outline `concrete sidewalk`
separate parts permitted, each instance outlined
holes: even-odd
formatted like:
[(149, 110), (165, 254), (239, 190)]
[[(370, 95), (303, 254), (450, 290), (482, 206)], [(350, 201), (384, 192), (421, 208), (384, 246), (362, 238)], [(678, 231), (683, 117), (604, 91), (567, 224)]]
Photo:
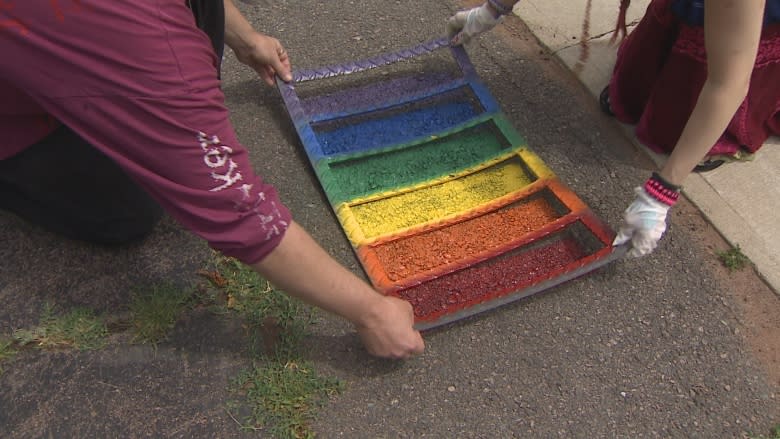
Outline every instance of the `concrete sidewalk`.
[[(729, 243), (736, 245), (755, 263), (758, 273), (776, 292), (780, 292), (780, 228), (775, 220), (780, 207), (780, 140), (773, 136), (751, 162), (728, 164), (710, 172), (690, 175), (684, 183), (684, 195), (696, 205)], [(570, 68), (596, 99), (603, 88), (608, 84), (615, 61), (617, 46), (608, 44), (614, 32), (619, 0), (593, 0), (591, 4), (589, 32), (589, 56), (584, 63), (580, 62), (581, 50), (579, 43), (583, 30), (583, 19), (586, 14), (586, 2), (573, 2), (566, 0), (524, 0), (516, 5), (515, 12), (527, 25), (541, 43)], [(650, 0), (636, 0), (631, 3), (626, 21), (633, 26), (641, 18)], [(630, 138), (647, 152), (659, 167), (666, 157), (658, 155), (643, 146), (636, 140), (632, 126), (622, 126)]]

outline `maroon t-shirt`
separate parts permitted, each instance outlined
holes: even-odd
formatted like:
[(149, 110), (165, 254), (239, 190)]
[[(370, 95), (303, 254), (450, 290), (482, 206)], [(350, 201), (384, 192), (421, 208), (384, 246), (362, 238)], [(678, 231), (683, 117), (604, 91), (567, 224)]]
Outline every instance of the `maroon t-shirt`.
[(276, 190), (253, 172), (245, 148), (241, 146), (230, 123), (216, 69), (217, 59), (208, 37), (196, 27), (193, 16), (183, 0), (152, 0), (135, 2), (92, 0), (0, 0), (0, 127), (0, 159), (13, 155), (50, 133), (60, 122), (66, 125), (114, 160), (179, 222), (208, 241), (213, 248), (248, 263), (259, 261), (278, 244), (291, 221), (290, 213), (279, 199)]

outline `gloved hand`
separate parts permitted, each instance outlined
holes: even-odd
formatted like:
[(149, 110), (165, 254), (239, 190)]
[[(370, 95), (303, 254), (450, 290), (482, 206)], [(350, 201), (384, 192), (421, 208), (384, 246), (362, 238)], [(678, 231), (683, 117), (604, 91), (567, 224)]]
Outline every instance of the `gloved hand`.
[(622, 245), (630, 241), (632, 249), (628, 252), (628, 256), (639, 257), (648, 254), (654, 250), (666, 229), (666, 217), (670, 206), (660, 202), (646, 192), (643, 187), (635, 187), (636, 198), (624, 213), (624, 220), (612, 246)]
[(490, 30), (498, 24), (501, 20), (501, 16), (495, 17), (485, 2), (482, 6), (459, 12), (447, 20), (446, 27), (446, 32), (453, 45), (460, 45), (469, 42), (473, 37)]

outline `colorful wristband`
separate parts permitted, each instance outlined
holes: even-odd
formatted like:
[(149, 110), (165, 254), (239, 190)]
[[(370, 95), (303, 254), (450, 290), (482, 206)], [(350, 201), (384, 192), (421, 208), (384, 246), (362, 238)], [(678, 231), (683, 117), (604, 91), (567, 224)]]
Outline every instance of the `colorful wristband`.
[(507, 6), (502, 3), (498, 0), (488, 0), (488, 3), (497, 11), (500, 16), (502, 15), (506, 15), (512, 13), (513, 9), (511, 6)]
[(680, 192), (680, 187), (669, 183), (655, 172), (654, 172), (650, 178), (645, 182), (644, 189), (647, 193), (660, 202), (669, 206), (673, 206), (678, 200)]

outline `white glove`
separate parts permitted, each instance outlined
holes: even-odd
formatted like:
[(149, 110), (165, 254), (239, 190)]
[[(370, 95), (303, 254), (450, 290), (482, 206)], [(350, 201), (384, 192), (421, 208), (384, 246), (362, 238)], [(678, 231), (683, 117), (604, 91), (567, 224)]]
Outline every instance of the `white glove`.
[(670, 206), (660, 202), (647, 193), (642, 187), (635, 188), (636, 198), (624, 213), (624, 220), (618, 234), (613, 242), (613, 246), (621, 245), (631, 241), (631, 249), (628, 253), (629, 256), (638, 257), (648, 254), (654, 250), (666, 229), (666, 217)]
[(490, 30), (500, 22), (502, 17), (496, 18), (485, 3), (482, 6), (459, 12), (447, 20), (446, 27), (446, 32), (453, 45), (460, 45), (469, 42), (473, 37)]

